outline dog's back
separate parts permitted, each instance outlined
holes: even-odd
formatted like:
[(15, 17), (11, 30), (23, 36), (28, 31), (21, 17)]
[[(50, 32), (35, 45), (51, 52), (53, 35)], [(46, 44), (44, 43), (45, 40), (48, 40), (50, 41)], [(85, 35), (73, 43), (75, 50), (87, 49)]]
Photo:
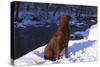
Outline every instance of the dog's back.
[[(53, 34), (52, 38), (49, 41), (46, 47), (44, 52), (44, 57), (45, 59), (49, 59), (49, 60), (55, 60), (54, 55), (55, 55), (55, 50), (56, 52), (60, 50), (61, 51), (63, 47), (63, 46), (60, 45), (64, 41), (64, 39), (65, 38), (62, 32), (59, 31), (59, 32), (58, 31)], [(59, 46), (61, 49), (59, 49), (57, 50), (57, 47)], [(59, 45), (58, 45), (59, 44)]]

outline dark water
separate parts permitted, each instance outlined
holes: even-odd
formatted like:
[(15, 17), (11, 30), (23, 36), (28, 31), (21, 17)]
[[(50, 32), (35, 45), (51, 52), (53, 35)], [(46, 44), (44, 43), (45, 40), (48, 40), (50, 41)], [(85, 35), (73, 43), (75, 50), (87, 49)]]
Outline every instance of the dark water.
[(33, 27), (35, 28), (31, 28), (27, 29), (29, 28), (25, 29), (27, 28), (23, 29), (19, 28), (15, 28), (15, 49), (14, 47), (15, 51), (15, 54), (14, 59), (18, 58), (31, 51), (41, 46), (45, 45), (50, 38), (52, 34), (56, 29), (56, 27), (49, 28), (45, 27), (37, 27), (39, 28)]

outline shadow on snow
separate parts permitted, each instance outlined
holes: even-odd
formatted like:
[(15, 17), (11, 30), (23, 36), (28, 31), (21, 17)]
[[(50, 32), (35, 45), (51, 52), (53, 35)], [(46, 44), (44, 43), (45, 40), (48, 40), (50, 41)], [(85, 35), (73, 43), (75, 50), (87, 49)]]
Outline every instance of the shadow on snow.
[[(80, 50), (84, 50), (86, 48), (91, 47), (96, 40), (89, 40), (84, 42), (78, 43), (74, 43), (72, 47), (71, 45), (68, 49), (68, 54), (69, 54), (71, 53), (75, 55), (75, 51), (76, 52)], [(37, 51), (34, 53), (43, 58), (44, 56), (44, 55), (43, 51), (39, 52), (40, 51)], [(61, 53), (61, 55), (64, 55), (64, 49)]]

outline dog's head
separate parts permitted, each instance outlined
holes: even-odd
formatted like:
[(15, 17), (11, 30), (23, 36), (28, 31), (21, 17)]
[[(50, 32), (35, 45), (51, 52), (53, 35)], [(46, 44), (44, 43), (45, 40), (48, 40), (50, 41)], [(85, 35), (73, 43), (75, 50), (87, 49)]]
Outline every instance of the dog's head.
[(71, 18), (71, 16), (66, 15), (60, 16), (59, 16), (58, 20), (59, 18), (59, 24), (62, 25), (69, 24), (69, 22)]

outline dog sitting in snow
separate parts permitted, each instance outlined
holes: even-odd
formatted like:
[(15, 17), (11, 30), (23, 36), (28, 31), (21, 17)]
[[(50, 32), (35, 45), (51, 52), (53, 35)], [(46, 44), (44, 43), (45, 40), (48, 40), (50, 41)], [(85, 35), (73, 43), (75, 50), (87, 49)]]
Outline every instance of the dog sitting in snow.
[(59, 23), (57, 31), (55, 32), (54, 33), (51, 38), (48, 42), (44, 50), (44, 58), (50, 60), (54, 61), (59, 59), (60, 58), (60, 54), (63, 49), (65, 48), (65, 57), (68, 58), (68, 44), (70, 37), (70, 27), (69, 29), (70, 25), (69, 27), (69, 22), (71, 18), (72, 17), (68, 16), (64, 15), (66, 16), (61, 16), (57, 19), (59, 19)]

